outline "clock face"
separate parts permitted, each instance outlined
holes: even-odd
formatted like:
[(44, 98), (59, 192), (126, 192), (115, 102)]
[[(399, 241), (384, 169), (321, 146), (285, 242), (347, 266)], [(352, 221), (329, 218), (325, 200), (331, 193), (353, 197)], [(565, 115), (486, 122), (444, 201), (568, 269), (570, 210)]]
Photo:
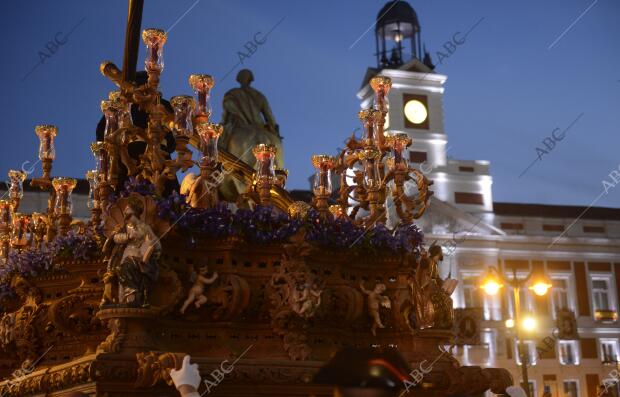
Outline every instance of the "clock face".
[(403, 105), (403, 118), (405, 128), (428, 130), (430, 129), (430, 122), (428, 101), (428, 97), (425, 95), (409, 93), (403, 93), (402, 101)]
[(412, 99), (407, 101), (404, 108), (404, 113), (407, 120), (414, 124), (418, 125), (423, 123), (427, 120), (428, 116), (428, 112), (426, 106), (420, 100)]

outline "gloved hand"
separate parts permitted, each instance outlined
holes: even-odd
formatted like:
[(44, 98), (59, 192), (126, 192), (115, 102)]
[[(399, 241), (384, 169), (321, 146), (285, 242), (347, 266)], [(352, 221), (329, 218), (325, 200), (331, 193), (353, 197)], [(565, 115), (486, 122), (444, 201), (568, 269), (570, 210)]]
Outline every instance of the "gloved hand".
[(174, 383), (176, 388), (179, 389), (183, 385), (188, 385), (192, 387), (197, 390), (200, 384), (201, 378), (198, 369), (198, 364), (190, 364), (190, 356), (186, 355), (183, 360), (182, 367), (178, 371), (174, 369), (170, 371), (170, 375)]
[(506, 387), (506, 391), (510, 397), (527, 397), (526, 393), (525, 392), (521, 387), (517, 386), (511, 386), (507, 388)]

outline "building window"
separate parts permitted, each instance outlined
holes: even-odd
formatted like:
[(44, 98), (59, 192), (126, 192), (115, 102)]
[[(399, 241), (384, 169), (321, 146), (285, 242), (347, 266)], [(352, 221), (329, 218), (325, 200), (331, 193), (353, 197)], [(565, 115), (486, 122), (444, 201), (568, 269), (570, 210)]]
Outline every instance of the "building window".
[(609, 364), (618, 362), (618, 344), (617, 340), (600, 340), (601, 350), (601, 359), (603, 363), (607, 363)]
[(483, 195), (479, 193), (459, 192), (455, 192), (455, 203), (460, 204), (467, 204), (484, 205), (484, 199)]
[(576, 341), (559, 341), (559, 360), (562, 365), (577, 365), (579, 364), (578, 360), (577, 349)]
[(588, 233), (593, 233), (604, 234), (605, 232), (605, 227), (603, 226), (590, 226), (584, 225), (583, 228), (583, 232)]
[[(524, 315), (529, 312), (533, 312), (533, 300), (528, 288), (519, 288), (519, 299), (521, 310)], [(509, 306), (509, 313), (513, 319), (516, 317), (515, 312), (515, 306), (514, 295), (511, 290), (506, 292), (508, 298)], [(509, 278), (512, 276), (508, 276)]]
[(569, 294), (568, 279), (552, 279), (552, 288), (551, 290), (552, 294), (553, 314), (555, 315), (559, 310), (564, 309), (570, 309), (569, 302)]
[(564, 380), (563, 385), (564, 393), (563, 397), (579, 397), (579, 393), (578, 382), (577, 380)]
[[(528, 381), (529, 385), (529, 395), (532, 396), (536, 396), (536, 392), (535, 381), (531, 380)], [(520, 382), (521, 387), (525, 389), (524, 384), (523, 382)]]
[[(527, 365), (536, 365), (537, 362), (536, 357), (536, 347), (534, 341), (524, 341), (524, 352)], [(519, 343), (520, 342), (516, 341), (515, 346), (515, 356), (517, 364), (521, 366), (521, 359), (519, 353)]]
[(463, 303), (466, 308), (482, 308), (483, 306), (482, 297), (479, 288), (477, 287), (477, 283), (478, 279), (475, 277), (464, 277), (462, 291), (463, 289)]
[(611, 310), (610, 306), (609, 297), (609, 284), (608, 280), (604, 279), (592, 279), (592, 293), (594, 306), (594, 310), (597, 311), (597, 310), (604, 311)]
[(508, 230), (516, 230), (514, 231), (522, 230), (524, 229), (524, 225), (521, 223), (507, 223), (502, 222), (500, 225), (501, 229)]
[(557, 232), (561, 232), (564, 231), (564, 226), (562, 225), (544, 224), (542, 226), (543, 231)]
[(427, 161), (427, 153), (423, 151), (410, 151), (409, 154), (409, 161), (412, 163), (422, 163)]
[(474, 167), (466, 166), (459, 166), (459, 171), (461, 172), (465, 172), (472, 173), (476, 170), (475, 169)]

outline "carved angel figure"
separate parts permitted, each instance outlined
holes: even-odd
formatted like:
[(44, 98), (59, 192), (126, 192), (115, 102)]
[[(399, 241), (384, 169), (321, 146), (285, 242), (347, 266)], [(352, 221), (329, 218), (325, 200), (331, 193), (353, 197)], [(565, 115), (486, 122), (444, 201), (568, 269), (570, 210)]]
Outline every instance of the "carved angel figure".
[(381, 320), (380, 313), (379, 311), (381, 306), (388, 309), (391, 309), (391, 302), (389, 297), (382, 295), (386, 288), (385, 284), (381, 283), (377, 283), (372, 291), (366, 290), (364, 287), (363, 282), (360, 282), (360, 288), (364, 294), (368, 295), (367, 302), (368, 300), (368, 312), (373, 320), (373, 324), (371, 328), (372, 334), (376, 336), (376, 332), (377, 328), (385, 328)]
[(218, 277), (218, 273), (215, 271), (211, 278), (207, 278), (208, 266), (206, 265), (200, 268), (198, 274), (194, 271), (192, 275), (193, 285), (188, 292), (188, 296), (181, 308), (179, 312), (184, 313), (188, 306), (193, 303), (197, 310), (199, 308), (207, 302), (207, 297), (205, 294), (205, 290), (206, 286), (215, 282)]
[(144, 202), (138, 197), (133, 195), (128, 198), (127, 203), (123, 210), (124, 223), (116, 226), (114, 230), (110, 233), (104, 245), (104, 250), (108, 264), (109, 281), (113, 279), (112, 274), (118, 279), (118, 303), (138, 307), (149, 307), (149, 297), (152, 285), (157, 280), (159, 273), (158, 259), (161, 253), (161, 245), (157, 236), (149, 224), (144, 221), (142, 217), (144, 210)]
[(316, 282), (314, 283), (305, 283), (294, 290), (292, 296), (293, 310), (299, 315), (306, 318), (312, 318), (321, 303), (321, 296), (323, 291)]

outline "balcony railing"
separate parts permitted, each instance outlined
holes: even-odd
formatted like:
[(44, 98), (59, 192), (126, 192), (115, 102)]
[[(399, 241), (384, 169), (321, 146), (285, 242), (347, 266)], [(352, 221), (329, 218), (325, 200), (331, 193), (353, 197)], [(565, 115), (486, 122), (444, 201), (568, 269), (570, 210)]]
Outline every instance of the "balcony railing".
[(617, 321), (618, 317), (618, 315), (616, 311), (612, 310), (596, 310), (594, 314), (595, 320), (601, 322), (613, 322)]

